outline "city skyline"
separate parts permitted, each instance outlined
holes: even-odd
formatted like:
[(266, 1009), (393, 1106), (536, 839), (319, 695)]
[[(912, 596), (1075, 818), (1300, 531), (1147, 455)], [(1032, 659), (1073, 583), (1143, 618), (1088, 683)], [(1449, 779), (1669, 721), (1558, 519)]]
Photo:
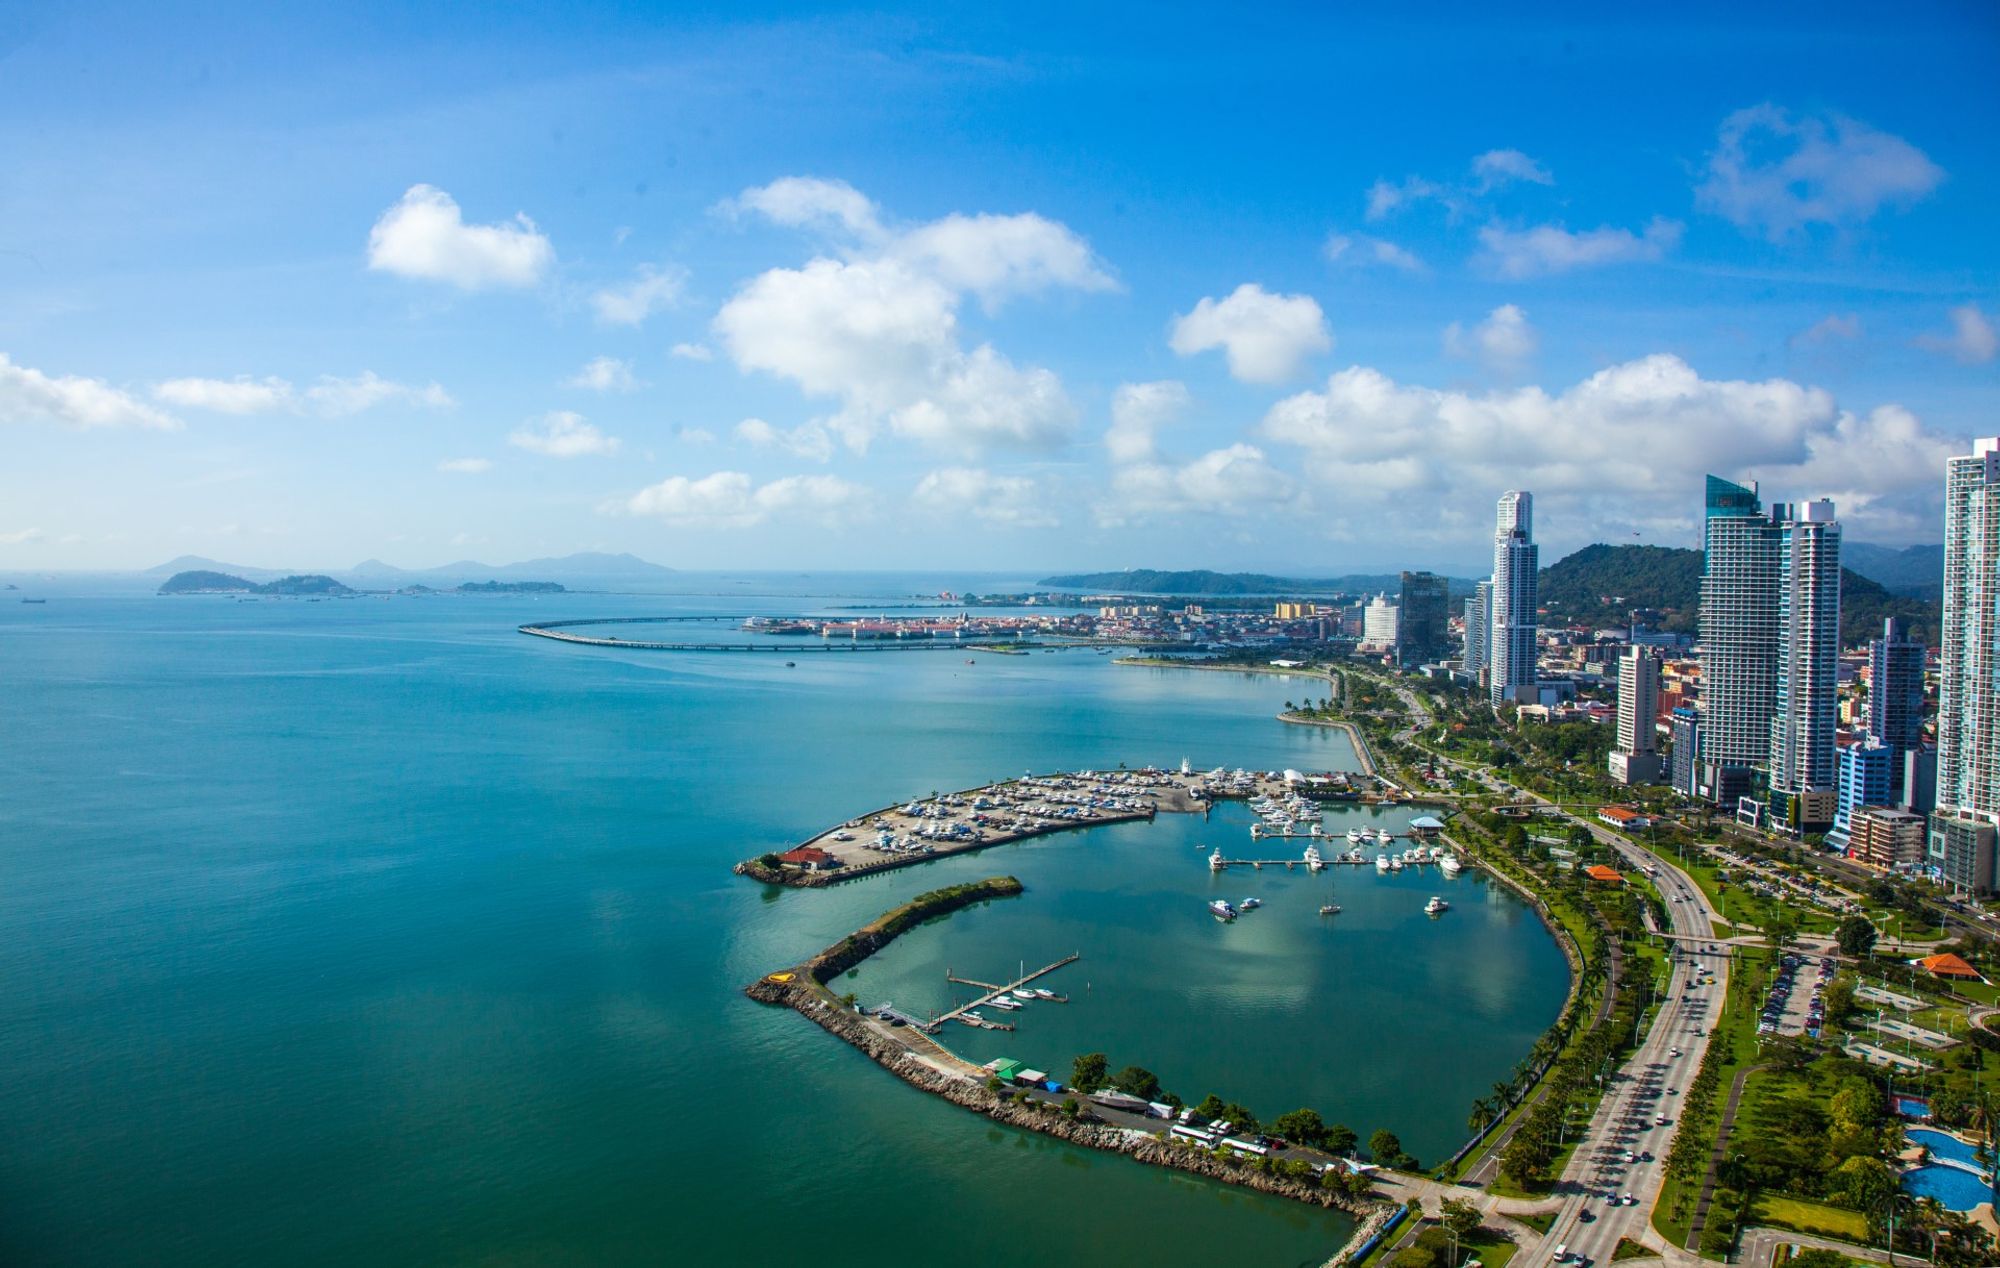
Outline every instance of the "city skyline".
[[(1175, 564), (1319, 574), (1415, 568), (1477, 576), (1481, 507), (1509, 486), (1537, 490), (1554, 558), (1592, 541), (1698, 544), (1688, 491), (1710, 469), (1839, 502), (1851, 540), (1894, 545), (1942, 538), (1942, 463), (1989, 428), (2000, 290), (1981, 216), (2000, 174), (1983, 146), (1995, 31), (1941, 8), (1911, 14), (1888, 43), (1859, 9), (1826, 14), (1810, 58), (1774, 59), (1791, 35), (1733, 25), (1723, 10), (1535, 29), (1462, 12), (1444, 50), (1394, 26), (1308, 14), (1220, 31), (1104, 19), (1033, 35), (1034, 23), (877, 12), (758, 23), (663, 11), (574, 25), (530, 12), (478, 34), (409, 14), (301, 15), (281, 29), (252, 15), (99, 8), (35, 15), (10, 54), (3, 135), (17, 164), (0, 272), (14, 300), (0, 321), (0, 570), (148, 567), (181, 552), (269, 567), (343, 567), (371, 555), (403, 566), (624, 550), (677, 568), (842, 567), (1028, 569)], [(1579, 120), (1575, 99), (1618, 100), (1616, 123)], [(1480, 51), (1467, 75), (1431, 73), (1452, 48)], [(90, 36), (111, 21), (149, 36), (108, 47)]]

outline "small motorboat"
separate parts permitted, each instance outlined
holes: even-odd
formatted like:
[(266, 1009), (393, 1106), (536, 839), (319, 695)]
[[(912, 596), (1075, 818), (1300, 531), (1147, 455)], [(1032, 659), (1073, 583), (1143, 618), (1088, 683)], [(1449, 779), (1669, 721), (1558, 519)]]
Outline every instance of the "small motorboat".
[(1319, 907), (1319, 915), (1324, 916), (1339, 914), (1341, 910), (1341, 906), (1334, 904), (1328, 904)]

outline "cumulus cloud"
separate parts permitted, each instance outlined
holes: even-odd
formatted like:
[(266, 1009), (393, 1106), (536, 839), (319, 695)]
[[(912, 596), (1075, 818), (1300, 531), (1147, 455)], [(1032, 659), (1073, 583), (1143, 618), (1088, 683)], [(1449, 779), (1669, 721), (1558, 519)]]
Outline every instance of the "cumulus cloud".
[(32, 527), (0, 534), (0, 545), (40, 544), (46, 540), (46, 535), (41, 529)]
[(1391, 216), (1406, 206), (1428, 199), (1437, 199), (1443, 202), (1455, 213), (1460, 207), (1460, 201), (1451, 187), (1411, 175), (1398, 183), (1379, 178), (1368, 190), (1365, 217), (1369, 222), (1378, 222)]
[(1991, 361), (2000, 350), (2000, 335), (1985, 314), (1974, 303), (1951, 308), (1949, 315), (1953, 328), (1949, 335), (1923, 335), (1916, 341), (1920, 347), (1947, 355), (1964, 364), (1976, 364)]
[(127, 427), (170, 431), (182, 427), (180, 420), (147, 404), (102, 380), (77, 376), (52, 376), (14, 362), (5, 354), (0, 352), (0, 423), (53, 422), (70, 428)]
[(154, 398), (179, 406), (229, 414), (246, 415), (294, 408), (293, 386), (283, 378), (269, 377), (259, 380), (239, 375), (231, 380), (192, 377), (167, 380), (155, 385), (152, 391)]
[[(1902, 515), (1931, 513), (1949, 440), (1924, 431), (1906, 411), (1887, 406), (1860, 416), (1841, 410), (1828, 392), (1786, 380), (1708, 380), (1675, 356), (1660, 354), (1609, 367), (1558, 393), (1529, 387), (1476, 394), (1400, 384), (1373, 369), (1355, 366), (1331, 376), (1324, 389), (1299, 393), (1271, 407), (1259, 429), (1263, 439), (1299, 449), (1310, 477), (1339, 483), (1351, 521), (1376, 535), (1394, 530), (1418, 540), (1454, 540), (1477, 527), (1452, 520), (1504, 486), (1532, 488), (1538, 497), (1538, 528), (1565, 522), (1579, 526), (1571, 540), (1626, 529), (1691, 533), (1698, 518), (1701, 477), (1710, 472), (1762, 479), (1789, 498), (1841, 491), (1843, 518), (1864, 531), (1884, 529)], [(1885, 461), (1891, 448), (1905, 456)]]
[(1523, 182), (1549, 186), (1555, 183), (1552, 174), (1533, 158), (1516, 149), (1496, 149), (1476, 156), (1472, 162), (1472, 172), (1475, 183), (1475, 192), (1482, 194), (1513, 182)]
[(735, 214), (756, 213), (780, 225), (839, 229), (855, 237), (874, 240), (884, 233), (875, 204), (846, 181), (797, 176), (782, 178), (764, 186), (748, 189), (722, 206)]
[(509, 435), (507, 443), (534, 453), (557, 458), (613, 454), (618, 450), (621, 441), (605, 434), (581, 415), (570, 411), (556, 411), (545, 415), (539, 420), (521, 426)]
[(1805, 348), (1823, 346), (1839, 341), (1851, 341), (1861, 337), (1862, 325), (1857, 313), (1844, 314), (1830, 314), (1806, 329), (1792, 336), (1788, 342), (1792, 348)]
[(340, 417), (354, 414), (386, 404), (405, 404), (435, 409), (449, 409), (456, 403), (448, 392), (435, 382), (420, 386), (385, 379), (369, 370), (359, 375), (347, 378), (322, 376), (302, 394), (308, 407), (326, 417)]
[(969, 516), (992, 525), (1013, 528), (1042, 528), (1058, 526), (1060, 518), (1048, 507), (1035, 481), (1029, 477), (1002, 475), (978, 468), (953, 467), (933, 470), (920, 479), (912, 498), (920, 507), (937, 512)]
[(834, 439), (824, 426), (813, 420), (792, 429), (780, 429), (761, 419), (748, 417), (736, 425), (735, 433), (738, 438), (758, 448), (775, 448), (808, 460), (823, 463), (831, 460), (834, 449)]
[(1477, 360), (1495, 373), (1513, 373), (1533, 356), (1538, 346), (1538, 334), (1528, 322), (1525, 311), (1517, 305), (1507, 304), (1492, 310), (1488, 317), (1468, 330), (1458, 322), (1451, 323), (1444, 331), (1444, 346), (1448, 355)]
[(1169, 345), (1182, 357), (1217, 348), (1224, 350), (1231, 374), (1240, 381), (1265, 384), (1282, 382), (1296, 375), (1310, 356), (1331, 350), (1334, 341), (1319, 304), (1309, 296), (1272, 294), (1255, 283), (1245, 283), (1221, 301), (1204, 296), (1192, 311), (1175, 319)]
[(1559, 225), (1544, 225), (1518, 231), (1495, 224), (1479, 230), (1482, 249), (1478, 262), (1496, 276), (1516, 280), (1595, 266), (1659, 260), (1679, 243), (1682, 225), (1656, 217), (1641, 234), (1607, 226), (1584, 232), (1572, 232)]
[(437, 469), (444, 473), (473, 475), (487, 473), (492, 467), (492, 462), (488, 459), (480, 457), (465, 457), (444, 460), (439, 463)]
[(680, 299), (685, 283), (685, 274), (682, 270), (643, 265), (633, 279), (623, 285), (600, 289), (592, 295), (591, 302), (599, 322), (608, 325), (640, 325), (655, 312), (671, 307)]
[(952, 288), (973, 293), (991, 307), (1007, 297), (1064, 288), (1093, 292), (1115, 289), (1116, 283), (1101, 267), (1085, 241), (1063, 225), (1032, 213), (1009, 215), (952, 215), (914, 229), (896, 239), (892, 253)]
[(1114, 464), (1128, 464), (1150, 460), (1156, 455), (1158, 430), (1184, 415), (1193, 401), (1188, 390), (1180, 381), (1165, 380), (1151, 382), (1122, 384), (1114, 394), (1112, 405), (1112, 423), (1105, 436), (1106, 452)]
[(1421, 259), (1407, 249), (1386, 240), (1366, 235), (1331, 233), (1322, 248), (1328, 261), (1344, 265), (1360, 265), (1377, 264), (1413, 273), (1425, 272), (1426, 267)]
[(713, 351), (706, 344), (691, 342), (683, 342), (672, 345), (669, 354), (676, 358), (701, 362), (707, 362), (713, 359)]
[(1281, 507), (1296, 500), (1297, 482), (1270, 464), (1261, 448), (1243, 442), (1205, 452), (1189, 462), (1146, 461), (1113, 469), (1110, 497), (1097, 506), (1096, 518), (1108, 528), (1154, 518), (1202, 514), (1241, 515)]
[(413, 186), (375, 222), (369, 237), (369, 268), (406, 277), (445, 282), (465, 290), (529, 287), (540, 281), (555, 261), (552, 245), (525, 214), (517, 214), (513, 221), (486, 225), (466, 225), (458, 203), (448, 193), (425, 183)]
[(1906, 206), (1928, 196), (1946, 175), (1928, 156), (1904, 139), (1839, 114), (1795, 116), (1770, 102), (1734, 112), (1719, 127), (1716, 150), (1709, 157), (1706, 178), (1696, 189), (1697, 205), (1778, 242), (1810, 225), (1851, 226), (1865, 222), (1887, 205)]
[(757, 486), (745, 472), (722, 471), (697, 479), (674, 475), (629, 497), (623, 508), (633, 514), (658, 518), (674, 524), (707, 528), (744, 528), (778, 517), (797, 515), (828, 523), (837, 523), (865, 510), (870, 495), (866, 489), (837, 477), (826, 475), (785, 477)]
[(589, 361), (565, 382), (566, 386), (601, 392), (630, 391), (640, 386), (629, 362), (607, 356), (599, 356)]

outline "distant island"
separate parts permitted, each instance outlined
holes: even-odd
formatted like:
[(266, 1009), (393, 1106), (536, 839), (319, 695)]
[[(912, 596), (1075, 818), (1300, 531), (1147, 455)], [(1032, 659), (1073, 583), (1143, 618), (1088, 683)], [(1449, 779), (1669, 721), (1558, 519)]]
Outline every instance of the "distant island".
[(536, 594), (566, 593), (566, 587), (558, 583), (543, 581), (500, 582), (495, 579), (483, 582), (468, 582), (455, 587), (458, 593), (505, 594), (527, 593)]
[(258, 583), (230, 574), (206, 570), (192, 570), (173, 574), (157, 591), (162, 595), (240, 593), (267, 595), (324, 597), (353, 595), (359, 592), (327, 576), (321, 575), (290, 575), (265, 583)]

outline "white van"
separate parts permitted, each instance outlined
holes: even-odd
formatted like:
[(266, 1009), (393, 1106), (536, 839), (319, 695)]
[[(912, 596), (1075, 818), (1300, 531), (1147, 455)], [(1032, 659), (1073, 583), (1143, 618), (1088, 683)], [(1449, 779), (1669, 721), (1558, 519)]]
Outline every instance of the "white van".
[(1553, 1262), (1558, 1263), (1568, 1263), (1570, 1255), (1566, 1244), (1559, 1244), (1554, 1252)]

